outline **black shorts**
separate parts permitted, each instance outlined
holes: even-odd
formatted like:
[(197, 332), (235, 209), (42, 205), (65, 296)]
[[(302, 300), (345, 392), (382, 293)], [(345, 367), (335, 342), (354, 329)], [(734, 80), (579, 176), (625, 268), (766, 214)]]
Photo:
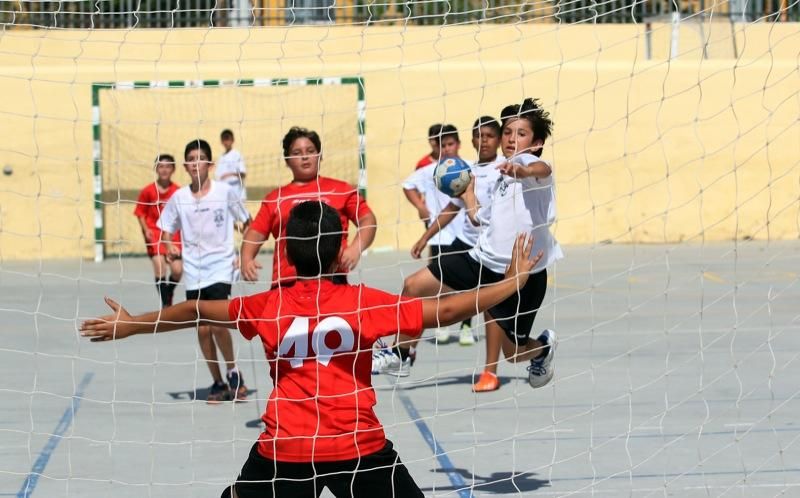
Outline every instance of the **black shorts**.
[[(337, 497), (365, 497), (388, 498), (407, 497), (411, 498), (424, 496), (395, 451), (391, 442), (387, 440), (386, 444), (382, 450), (358, 459), (333, 462), (296, 463), (275, 461), (263, 457), (257, 450), (258, 442), (254, 445), (234, 485), (238, 498), (295, 497), (312, 497), (319, 496), (325, 486)], [(231, 497), (230, 486), (222, 493), (221, 498)]]
[(186, 297), (187, 301), (196, 300), (228, 300), (231, 294), (231, 284), (225, 283), (216, 283), (200, 289), (190, 290), (186, 290)]
[[(511, 341), (519, 345), (527, 344), (537, 312), (543, 301), (547, 286), (547, 271), (543, 270), (530, 275), (524, 286), (504, 301), (487, 310), (488, 313), (504, 331)], [(436, 279), (454, 290), (471, 290), (481, 285), (493, 284), (504, 279), (504, 275), (489, 270), (464, 251), (458, 251), (443, 255), (430, 263), (427, 268)]]
[(473, 248), (462, 241), (460, 239), (456, 238), (452, 244), (448, 245), (429, 245), (430, 252), (430, 256), (432, 259), (442, 255), (453, 253), (466, 253)]

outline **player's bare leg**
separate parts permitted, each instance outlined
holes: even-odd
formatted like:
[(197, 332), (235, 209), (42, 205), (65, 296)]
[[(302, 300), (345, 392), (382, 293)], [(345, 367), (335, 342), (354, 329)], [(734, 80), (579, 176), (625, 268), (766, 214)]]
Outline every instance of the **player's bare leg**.
[(223, 382), (219, 367), (218, 357), (211, 326), (206, 325), (198, 326), (198, 340), (201, 350), (214, 382), (210, 389), (207, 400), (209, 404), (218, 403), (230, 399), (230, 392), (227, 387), (227, 385)]
[(241, 374), (236, 366), (233, 344), (230, 332), (226, 328), (215, 326), (211, 326), (212, 335), (217, 346), (220, 350), (224, 359), (227, 370), (226, 378), (230, 387), (231, 393), (235, 400), (242, 401), (246, 399), (247, 393), (247, 389), (243, 381)]
[(234, 369), (235, 365), (233, 346), (232, 338), (229, 332), (226, 328), (215, 326), (209, 326), (211, 333), (217, 346), (221, 352), (228, 370)]
[(507, 339), (503, 330), (494, 320), (488, 312), (484, 314), (485, 319), (486, 339), (486, 361), (484, 369), (478, 380), (473, 386), (473, 391), (478, 392), (483, 392), (494, 391), (500, 387), (499, 379), (497, 377), (497, 371), (500, 354), (504, 338)]

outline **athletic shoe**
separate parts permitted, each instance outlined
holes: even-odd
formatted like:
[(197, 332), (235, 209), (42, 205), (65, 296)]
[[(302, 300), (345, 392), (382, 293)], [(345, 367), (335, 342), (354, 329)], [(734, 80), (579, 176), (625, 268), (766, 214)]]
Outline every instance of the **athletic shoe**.
[(475, 344), (475, 338), (472, 331), (471, 327), (463, 323), (459, 332), (459, 344), (462, 346), (471, 346)]
[(481, 374), (477, 382), (472, 387), (473, 392), (488, 392), (493, 391), (499, 389), (500, 385), (498, 377), (492, 372), (485, 371), (481, 373)]
[(233, 401), (247, 401), (247, 390), (242, 377), (238, 371), (232, 371), (227, 374), (228, 385), (229, 385)]
[(410, 365), (413, 366), (416, 360), (416, 355), (417, 357), (416, 351), (416, 347), (412, 346), (409, 349), (409, 353), (408, 353), (410, 360)]
[(386, 373), (390, 368), (398, 368), (401, 362), (400, 358), (388, 348), (382, 347), (373, 350), (372, 357), (372, 374), (374, 375)]
[(555, 332), (549, 329), (545, 329), (537, 340), (549, 347), (547, 354), (541, 356), (531, 360), (529, 366), (527, 367), (529, 380), (529, 384), (534, 388), (539, 388), (548, 384), (552, 379), (554, 375), (554, 367), (552, 363), (557, 345)]
[(218, 404), (222, 402), (232, 400), (231, 392), (227, 384), (221, 383), (215, 383), (209, 388), (209, 392), (207, 398), (207, 404)]
[(450, 341), (450, 330), (445, 327), (436, 328), (434, 333), (436, 344), (442, 344)]
[(407, 377), (410, 375), (411, 363), (411, 358), (409, 357), (402, 361), (399, 361), (387, 367), (384, 373), (390, 375), (398, 377)]

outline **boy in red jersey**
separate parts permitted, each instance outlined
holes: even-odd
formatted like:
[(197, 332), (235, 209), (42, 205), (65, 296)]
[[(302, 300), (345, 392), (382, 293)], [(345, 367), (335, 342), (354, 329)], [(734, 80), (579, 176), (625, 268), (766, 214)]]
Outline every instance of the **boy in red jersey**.
[[(168, 154), (159, 154), (154, 165), (158, 180), (143, 188), (138, 197), (134, 213), (140, 225), (145, 242), (148, 256), (153, 264), (156, 286), (163, 307), (171, 305), (173, 300), (174, 290), (181, 278), (183, 269), (180, 257), (180, 232), (174, 233), (172, 247), (176, 253), (167, 261), (168, 249), (166, 244), (161, 241), (161, 230), (156, 225), (168, 200), (180, 186), (172, 182), (171, 178), (175, 171), (175, 160), (173, 156)], [(168, 279), (168, 268), (170, 273)]]
[(263, 415), (266, 428), (254, 445), (235, 483), (222, 494), (235, 497), (316, 496), (327, 486), (336, 496), (373, 497), (419, 497), (423, 496), (393, 448), (373, 410), (376, 400), (371, 384), (371, 347), (378, 337), (400, 333), (419, 335), (424, 328), (440, 323), (455, 323), (502, 301), (524, 285), (539, 256), (530, 259), (532, 242), (528, 236), (518, 236), (505, 280), (490, 286), (432, 300), (402, 297), (360, 285), (337, 284), (326, 275), (336, 268), (342, 253), (339, 213), (323, 203), (311, 201), (298, 204), (291, 212), (286, 229), (288, 258), (295, 264), (298, 276), (294, 285), (277, 287), (269, 291), (232, 300), (186, 303), (134, 317), (109, 298), (105, 300), (115, 313), (82, 323), (81, 334), (94, 342), (120, 339), (136, 334), (175, 330), (194, 326), (196, 322), (211, 322), (238, 329), (248, 340), (259, 335), (268, 357), (274, 386)]
[(286, 163), (293, 175), (293, 181), (272, 191), (264, 197), (258, 213), (244, 236), (241, 249), (241, 274), (246, 281), (257, 281), (260, 265), (256, 260), (257, 253), (270, 235), (276, 240), (276, 247), (273, 255), (272, 286), (292, 283), (296, 277), (296, 271), (286, 258), (286, 245), (285, 230), (290, 210), (298, 203), (311, 200), (324, 202), (338, 211), (343, 234), (348, 234), (349, 221), (357, 225), (357, 233), (348, 245), (347, 237), (342, 238), (342, 255), (336, 278), (346, 281), (346, 274), (357, 265), (362, 254), (373, 242), (377, 227), (376, 218), (356, 188), (344, 182), (319, 175), (322, 146), (317, 132), (298, 127), (292, 127), (283, 139), (283, 152)]

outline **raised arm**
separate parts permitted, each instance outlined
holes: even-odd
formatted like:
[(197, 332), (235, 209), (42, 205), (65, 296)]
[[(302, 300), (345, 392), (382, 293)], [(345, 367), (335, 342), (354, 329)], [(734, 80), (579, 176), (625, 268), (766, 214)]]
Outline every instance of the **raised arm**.
[(468, 186), (459, 198), (464, 202), (467, 215), (469, 220), (475, 226), (480, 226), (480, 221), (478, 217), (478, 212), (481, 206), (480, 205), (475, 194), (475, 179), (473, 175)]
[(450, 325), (461, 321), (487, 309), (506, 299), (525, 285), (529, 276), (530, 272), (543, 256), (542, 250), (534, 257), (530, 258), (533, 245), (533, 236), (525, 234), (519, 234), (516, 239), (511, 261), (502, 281), (467, 292), (460, 292), (438, 299), (428, 299), (423, 302), (423, 328), (430, 328)]
[(495, 167), (503, 174), (517, 179), (532, 178), (548, 178), (552, 173), (552, 167), (546, 162), (541, 160), (537, 160), (526, 165), (512, 161), (503, 163)]
[(196, 327), (198, 325), (213, 325), (236, 329), (237, 321), (230, 321), (228, 313), (229, 300), (209, 301), (205, 300), (185, 301), (173, 306), (135, 316), (131, 316), (123, 307), (113, 300), (106, 296), (105, 301), (114, 313), (85, 321), (80, 325), (80, 331), (82, 336), (91, 338), (91, 342), (98, 342), (122, 339), (138, 334), (164, 332)]

